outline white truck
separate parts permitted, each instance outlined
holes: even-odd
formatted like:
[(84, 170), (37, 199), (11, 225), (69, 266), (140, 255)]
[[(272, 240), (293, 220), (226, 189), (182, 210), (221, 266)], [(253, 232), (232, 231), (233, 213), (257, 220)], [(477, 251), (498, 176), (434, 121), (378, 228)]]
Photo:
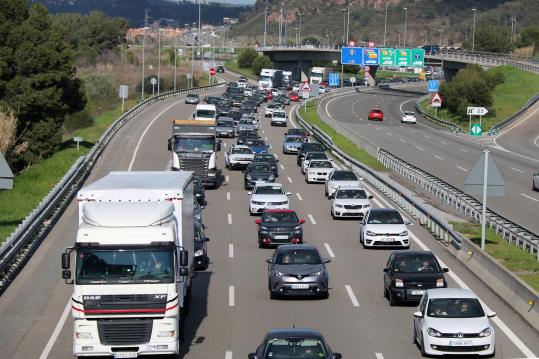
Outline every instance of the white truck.
[[(76, 357), (95, 356), (112, 356), (116, 358), (134, 358), (141, 355), (167, 354), (178, 355), (180, 341), (190, 297), (191, 280), (194, 272), (193, 177), (191, 172), (112, 172), (78, 191), (79, 225), (74, 246), (66, 249), (62, 256), (62, 277), (74, 286), (71, 304), (74, 321), (73, 352)], [(71, 252), (75, 252), (75, 276), (71, 281), (70, 259)]]
[(261, 69), (259, 77), (259, 89), (266, 90), (283, 86), (283, 71), (274, 69)]
[(323, 67), (312, 67), (310, 73), (310, 83), (315, 84), (319, 84), (322, 82), (328, 82), (329, 78), (329, 74), (331, 71), (331, 69)]
[(289, 86), (290, 82), (291, 84), (293, 74), (292, 71), (283, 71), (283, 85), (285, 86)]

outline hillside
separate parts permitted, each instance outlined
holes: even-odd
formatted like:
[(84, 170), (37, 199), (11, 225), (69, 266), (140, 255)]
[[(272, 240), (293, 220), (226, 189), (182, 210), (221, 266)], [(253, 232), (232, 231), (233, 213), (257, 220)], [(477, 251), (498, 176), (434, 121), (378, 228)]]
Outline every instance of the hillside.
[[(48, 9), (50, 13), (77, 13), (86, 14), (94, 10), (98, 10), (112, 17), (122, 17), (127, 19), (131, 27), (139, 27), (144, 25), (145, 10), (148, 10), (148, 19), (150, 23), (158, 21), (163, 25), (183, 26), (188, 23), (198, 22), (198, 5), (191, 1), (144, 0), (30, 0), (30, 3), (38, 2), (44, 4)], [(244, 6), (235, 6), (217, 3), (206, 3), (201, 6), (202, 22), (217, 25), (222, 23), (223, 17), (238, 17), (241, 12), (247, 11), (251, 8)]]
[[(513, 15), (517, 17), (517, 31), (523, 27), (536, 24), (539, 17), (539, 8), (537, 0), (450, 0), (351, 0), (350, 21), (350, 38), (356, 41), (374, 41), (377, 46), (383, 44), (385, 11), (385, 4), (388, 3), (387, 34), (386, 41), (388, 45), (396, 45), (404, 43), (404, 34), (405, 12), (403, 8), (407, 7), (406, 45), (419, 46), (425, 43), (439, 43), (441, 33), (443, 46), (459, 46), (466, 38), (471, 39), (473, 16), (472, 8), (477, 7), (477, 26), (484, 21), (505, 25), (510, 29)], [(346, 0), (313, 0), (306, 2), (302, 0), (283, 0), (287, 23), (287, 40), (293, 43), (295, 39), (295, 27), (299, 27), (298, 11), (302, 13), (301, 37), (314, 36), (322, 43), (336, 44), (343, 41), (343, 9), (346, 5)], [(247, 40), (253, 44), (253, 38), (261, 44), (264, 28), (264, 0), (258, 0), (252, 10), (242, 14), (240, 22), (233, 29), (234, 35), (251, 34)], [(269, 10), (268, 15), (267, 42), (271, 43), (277, 39), (280, 1), (268, 1)]]

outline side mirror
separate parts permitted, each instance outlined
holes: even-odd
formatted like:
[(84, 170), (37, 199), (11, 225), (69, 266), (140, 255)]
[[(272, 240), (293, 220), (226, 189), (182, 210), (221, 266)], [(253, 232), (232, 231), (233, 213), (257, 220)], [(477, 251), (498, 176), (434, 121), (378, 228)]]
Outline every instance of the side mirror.
[(498, 314), (495, 312), (491, 312), (487, 314), (487, 317), (492, 318), (496, 316)]
[(293, 193), (290, 192), (287, 192), (286, 195), (289, 196)]
[(251, 191), (247, 193), (250, 197), (252, 195), (252, 191)]
[(444, 273), (445, 273), (449, 272), (449, 268), (444, 268), (442, 269)]
[(257, 359), (257, 357), (255, 353), (249, 353), (248, 355), (248, 359)]
[(323, 261), (324, 264), (332, 262), (330, 261), (332, 260), (328, 258), (324, 258)]
[(207, 242), (211, 241), (210, 240), (210, 238), (206, 237), (204, 237), (204, 241)]
[(368, 198), (369, 199), (373, 199), (373, 195), (369, 195)]
[(255, 224), (259, 224), (257, 225), (261, 224), (261, 220), (260, 219), (256, 219), (258, 220), (255, 220)]
[(405, 223), (403, 224), (408, 225), (406, 226), (413, 224), (409, 221), (407, 220), (403, 222)]
[(333, 357), (331, 358), (336, 359), (341, 359), (342, 357), (343, 356), (339, 353), (333, 353)]
[(62, 279), (67, 280), (71, 279), (71, 271), (69, 270), (63, 270), (62, 273)]
[(196, 197), (198, 198), (202, 196), (200, 193), (196, 193), (195, 196)]
[(167, 146), (168, 151), (172, 151), (173, 147), (173, 139), (172, 137), (168, 139), (168, 148)]
[(70, 253), (68, 252), (64, 252), (61, 256), (61, 261), (62, 269), (67, 270), (71, 269), (70, 268)]
[(385, 273), (389, 272), (389, 268), (383, 268), (383, 272)]
[(274, 263), (273, 262), (271, 258), (267, 258), (269, 259), (266, 259), (266, 263), (270, 264)]
[(302, 224), (306, 223), (305, 222), (305, 219), (300, 219), (299, 223)]
[(419, 311), (413, 313), (414, 317), (418, 318), (422, 318), (423, 317), (423, 313)]
[(182, 267), (186, 267), (188, 264), (188, 254), (187, 250), (181, 250), (180, 253), (180, 266)]

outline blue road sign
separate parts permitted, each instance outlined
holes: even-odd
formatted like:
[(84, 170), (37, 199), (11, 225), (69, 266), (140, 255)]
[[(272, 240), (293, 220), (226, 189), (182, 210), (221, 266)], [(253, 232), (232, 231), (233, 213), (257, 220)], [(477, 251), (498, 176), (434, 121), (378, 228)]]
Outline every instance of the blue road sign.
[(337, 73), (330, 73), (329, 76), (329, 86), (331, 87), (335, 87), (340, 85), (340, 75)]
[(379, 63), (379, 48), (366, 48), (364, 49), (363, 58), (363, 64), (366, 65), (378, 65)]
[(439, 80), (429, 80), (428, 83), (428, 92), (430, 93), (434, 93), (438, 92), (439, 88)]
[(344, 64), (358, 65), (362, 65), (363, 53), (363, 48), (359, 47), (343, 47), (341, 50), (341, 63)]

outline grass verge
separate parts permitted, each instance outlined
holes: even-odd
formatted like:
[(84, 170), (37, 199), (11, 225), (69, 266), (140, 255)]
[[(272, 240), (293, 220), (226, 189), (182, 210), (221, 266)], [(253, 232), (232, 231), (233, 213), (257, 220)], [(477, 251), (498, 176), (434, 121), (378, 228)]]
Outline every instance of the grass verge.
[[(487, 228), (485, 236), (485, 248), (488, 254), (495, 258), (508, 269), (537, 291), (539, 291), (539, 262), (534, 254), (532, 255), (509, 243), (498, 235), (495, 231)], [(455, 230), (459, 232), (472, 241), (478, 246), (480, 246), (481, 236), (481, 224), (469, 223), (452, 222)]]
[(349, 139), (339, 133), (329, 125), (320, 119), (316, 111), (316, 105), (311, 101), (307, 106), (306, 111), (302, 108), (299, 110), (300, 114), (305, 121), (311, 125), (315, 125), (329, 136), (332, 138), (334, 144), (347, 154), (373, 169), (380, 171), (386, 171), (387, 169), (374, 157), (365, 150), (359, 147)]
[(244, 75), (247, 76), (256, 77), (255, 73), (249, 68), (240, 68), (237, 63), (236, 60), (229, 60), (225, 62), (225, 64), (226, 68)]

